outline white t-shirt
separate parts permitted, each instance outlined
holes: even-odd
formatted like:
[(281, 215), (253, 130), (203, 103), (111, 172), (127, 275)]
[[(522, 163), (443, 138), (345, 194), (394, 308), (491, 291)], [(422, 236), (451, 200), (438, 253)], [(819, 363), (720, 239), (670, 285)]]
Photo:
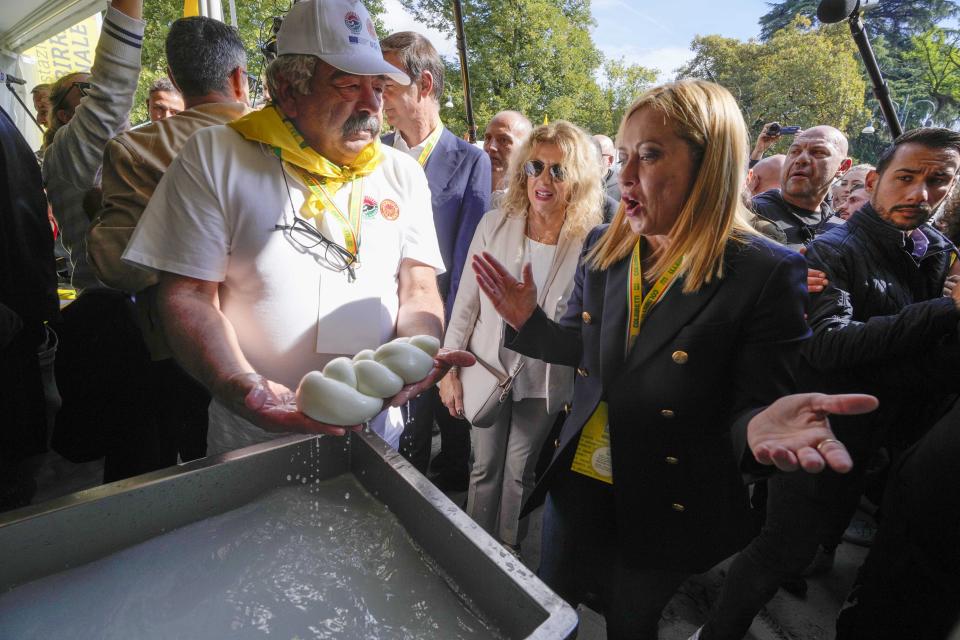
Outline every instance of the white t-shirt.
[[(200, 130), (188, 142), (166, 172), (143, 215), (123, 256), (124, 260), (152, 269), (220, 283), (220, 309), (235, 328), (242, 352), (257, 372), (294, 390), (305, 373), (321, 369), (331, 358), (378, 345), (393, 338), (399, 307), (398, 276), (401, 260), (410, 259), (434, 267), (439, 275), (444, 269), (435, 233), (428, 185), (423, 171), (414, 160), (383, 146), (383, 160), (374, 173), (361, 181), (364, 201), (356, 282), (348, 282), (347, 272), (336, 272), (322, 265), (323, 246), (306, 250), (276, 225), (292, 225), (294, 209), (299, 214), (309, 190), (290, 172), (283, 172), (281, 162), (266, 146), (248, 141), (225, 125)], [(277, 437), (248, 423), (214, 400), (210, 409), (209, 455)], [(343, 232), (327, 212), (316, 224), (325, 237), (344, 245)], [(381, 435), (395, 446), (402, 426), (397, 410)], [(356, 182), (341, 188), (332, 198), (341, 211), (347, 213), (352, 188), (359, 188)]]
[[(512, 399), (517, 400), (528, 398), (546, 398), (547, 365), (544, 361), (533, 358), (524, 357), (525, 363), (515, 379), (513, 388)], [(525, 255), (524, 262), (531, 263), (534, 281), (538, 291), (542, 291), (556, 254), (557, 246), (537, 242), (527, 237), (524, 246)]]

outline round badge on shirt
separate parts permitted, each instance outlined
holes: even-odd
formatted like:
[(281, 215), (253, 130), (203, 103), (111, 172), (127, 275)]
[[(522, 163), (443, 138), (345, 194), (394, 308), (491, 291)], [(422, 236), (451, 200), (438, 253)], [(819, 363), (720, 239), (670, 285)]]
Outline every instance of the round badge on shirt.
[(385, 199), (380, 204), (380, 212), (385, 219), (389, 221), (395, 221), (399, 216), (399, 206), (393, 200)]

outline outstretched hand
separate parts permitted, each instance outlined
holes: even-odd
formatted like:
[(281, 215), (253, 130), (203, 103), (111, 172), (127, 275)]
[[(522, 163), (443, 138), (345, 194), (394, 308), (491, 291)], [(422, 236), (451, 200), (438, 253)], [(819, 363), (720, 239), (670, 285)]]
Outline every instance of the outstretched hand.
[(861, 394), (828, 395), (816, 393), (783, 396), (752, 418), (747, 427), (747, 442), (757, 461), (766, 465), (774, 465), (782, 471), (794, 471), (801, 467), (806, 472), (817, 473), (828, 467), (839, 473), (846, 473), (852, 468), (853, 462), (845, 446), (836, 439), (830, 427), (828, 415), (851, 415), (867, 413), (876, 409), (879, 403), (875, 397)]
[(434, 360), (434, 366), (426, 377), (421, 381), (407, 385), (396, 395), (386, 400), (383, 408), (400, 406), (437, 384), (447, 373), (453, 367), (467, 367), (472, 366), (476, 363), (476, 359), (470, 352), (461, 350), (453, 350), (442, 348), (437, 354)]
[(537, 289), (534, 283), (531, 263), (526, 263), (523, 268), (521, 282), (512, 276), (506, 268), (489, 253), (484, 252), (473, 256), (472, 267), (475, 273), (479, 287), (490, 300), (498, 314), (512, 327), (519, 331), (533, 313), (537, 306)]
[(343, 426), (328, 425), (312, 419), (298, 410), (294, 393), (285, 386), (254, 373), (245, 373), (230, 377), (221, 387), (216, 395), (227, 402), (231, 409), (255, 425), (267, 431), (276, 432), (323, 434), (341, 436), (350, 431), (358, 431), (363, 425)]

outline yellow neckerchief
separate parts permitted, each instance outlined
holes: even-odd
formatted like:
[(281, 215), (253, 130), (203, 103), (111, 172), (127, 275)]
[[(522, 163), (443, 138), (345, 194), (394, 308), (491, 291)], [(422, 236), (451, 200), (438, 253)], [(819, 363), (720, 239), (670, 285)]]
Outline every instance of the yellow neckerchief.
[(309, 146), (291, 122), (283, 116), (275, 106), (269, 106), (245, 116), (228, 124), (246, 139), (268, 145), (281, 160), (286, 163), (308, 188), (310, 193), (300, 212), (303, 217), (309, 219), (321, 217), (325, 210), (332, 210), (344, 233), (346, 248), (355, 254), (359, 244), (360, 211), (362, 200), (362, 186), (353, 185), (350, 199), (349, 216), (345, 216), (333, 203), (332, 198), (341, 187), (373, 173), (383, 158), (378, 137), (365, 147), (351, 165), (339, 166), (320, 155)]
[[(609, 427), (609, 408), (606, 401), (601, 401), (581, 431), (571, 468), (571, 470), (608, 484), (613, 484)], [(644, 319), (674, 282), (682, 262), (682, 257), (675, 262), (657, 281), (644, 297), (642, 293), (642, 276), (641, 243), (639, 239), (632, 252), (628, 283), (628, 315), (627, 354), (632, 349), (637, 339)]]
[(629, 275), (628, 294), (628, 317), (627, 354), (631, 351), (638, 337), (643, 320), (649, 312), (673, 283), (682, 262), (682, 257), (677, 260), (657, 281), (644, 297), (642, 293), (642, 278), (641, 243), (639, 239), (633, 250)]

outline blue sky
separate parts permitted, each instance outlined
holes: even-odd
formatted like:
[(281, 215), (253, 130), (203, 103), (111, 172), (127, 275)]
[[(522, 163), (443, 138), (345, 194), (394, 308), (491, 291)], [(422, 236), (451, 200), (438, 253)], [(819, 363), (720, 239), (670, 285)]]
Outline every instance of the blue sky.
[(593, 33), (594, 41), (607, 57), (614, 58), (624, 57), (627, 61), (658, 69), (662, 72), (661, 79), (665, 80), (672, 76), (672, 71), (691, 57), (689, 46), (695, 35), (719, 34), (744, 40), (759, 35), (758, 18), (769, 10), (765, 0), (592, 0), (592, 7), (597, 26)]
[[(719, 34), (744, 40), (759, 34), (758, 18), (768, 10), (766, 0), (592, 0), (592, 7), (597, 26), (593, 32), (594, 41), (608, 58), (619, 58), (661, 70), (661, 80), (672, 78), (672, 71), (690, 58), (689, 44), (696, 35)], [(384, 0), (387, 13), (384, 21), (390, 31), (413, 30), (428, 35), (443, 55), (455, 55), (455, 44), (436, 33), (426, 29), (405, 13), (397, 0)]]

